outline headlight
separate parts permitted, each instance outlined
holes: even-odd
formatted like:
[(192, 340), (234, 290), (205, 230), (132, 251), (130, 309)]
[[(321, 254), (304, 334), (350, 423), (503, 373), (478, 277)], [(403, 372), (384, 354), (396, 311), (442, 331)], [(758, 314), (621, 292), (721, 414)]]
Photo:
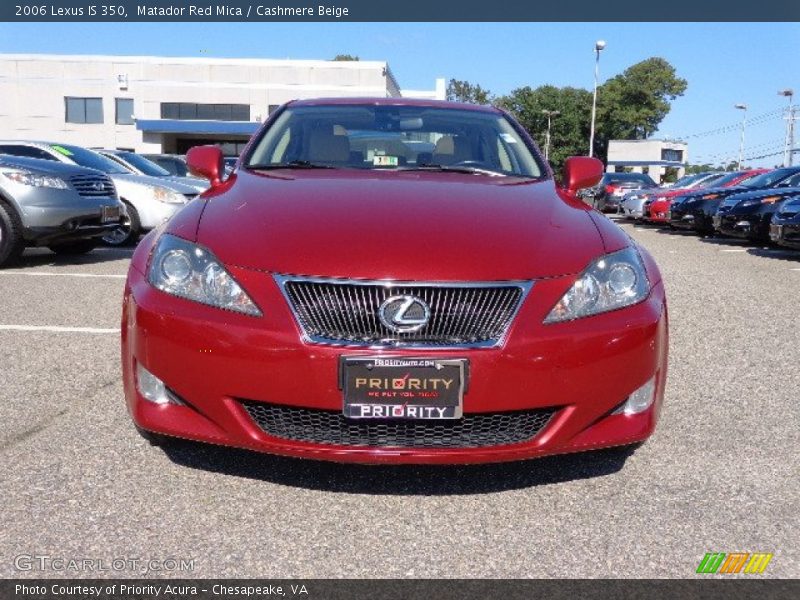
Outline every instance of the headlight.
[(22, 170), (15, 170), (11, 171), (4, 171), (3, 175), (9, 179), (17, 183), (34, 187), (46, 187), (60, 189), (65, 189), (68, 187), (65, 181), (57, 177), (42, 175)]
[(148, 273), (148, 280), (156, 288), (169, 294), (208, 305), (253, 316), (262, 316), (261, 311), (213, 255), (208, 250), (177, 237), (166, 234), (161, 236), (152, 255)]
[(544, 320), (545, 324), (567, 321), (598, 314), (637, 304), (646, 298), (650, 290), (650, 286), (644, 266), (638, 253), (633, 247), (603, 256), (593, 262), (589, 266), (558, 302)]
[(182, 194), (168, 188), (156, 186), (152, 188), (155, 199), (160, 202), (170, 204), (184, 204), (187, 202), (187, 198)]

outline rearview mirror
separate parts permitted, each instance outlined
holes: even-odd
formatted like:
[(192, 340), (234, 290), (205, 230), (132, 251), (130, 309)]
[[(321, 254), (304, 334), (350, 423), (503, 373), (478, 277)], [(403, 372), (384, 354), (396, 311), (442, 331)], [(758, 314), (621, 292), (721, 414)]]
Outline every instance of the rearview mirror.
[(563, 186), (567, 192), (574, 195), (578, 190), (590, 187), (596, 185), (600, 180), (603, 174), (604, 167), (601, 161), (595, 158), (581, 156), (569, 157), (565, 162), (564, 169)]
[(219, 147), (210, 145), (192, 147), (187, 153), (186, 159), (188, 168), (191, 173), (199, 177), (208, 179), (212, 187), (218, 186), (222, 181), (221, 177), (224, 173), (224, 160), (222, 152)]

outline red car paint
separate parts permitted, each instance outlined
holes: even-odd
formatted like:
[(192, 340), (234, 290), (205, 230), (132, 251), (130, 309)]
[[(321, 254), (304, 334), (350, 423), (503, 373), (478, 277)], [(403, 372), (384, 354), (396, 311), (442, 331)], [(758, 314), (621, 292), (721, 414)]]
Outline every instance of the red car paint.
[[(577, 320), (545, 325), (543, 319), (593, 259), (634, 244), (621, 229), (574, 197), (579, 180), (560, 188), (548, 172), (542, 180), (484, 177), (458, 173), (339, 170), (282, 170), (263, 172), (241, 169), (191, 203), (164, 226), (144, 238), (133, 255), (125, 289), (122, 318), (122, 367), (128, 411), (139, 428), (162, 434), (290, 456), (350, 462), (389, 463), (461, 463), (506, 461), (641, 442), (653, 433), (660, 412), (667, 376), (668, 330), (667, 302), (660, 274), (648, 252), (638, 246), (652, 287), (647, 299), (633, 306)], [(469, 359), (469, 386), (463, 401), (464, 415), (543, 408), (557, 411), (544, 429), (527, 442), (491, 446), (438, 448), (357, 446), (304, 442), (266, 435), (245, 412), (240, 400), (342, 412), (343, 397), (337, 381), (342, 356), (427, 357)], [(274, 274), (356, 279), (440, 282), (534, 281), (500, 346), (486, 348), (369, 348), (326, 345), (306, 341)], [(165, 232), (209, 248), (263, 312), (261, 318), (238, 314), (168, 295), (151, 286), (146, 275), (152, 249)], [(163, 381), (185, 404), (152, 404), (138, 393), (135, 373), (137, 362)], [(655, 376), (656, 389), (652, 406), (640, 414), (610, 414), (631, 394)], [(448, 103), (382, 99), (367, 102), (448, 107)], [(573, 173), (591, 166), (578, 158)], [(365, 103), (361, 98), (320, 103)], [(527, 134), (524, 141), (540, 157)]]
[[(669, 220), (667, 216), (673, 198), (694, 191), (699, 188), (692, 189), (668, 189), (658, 193), (654, 198), (649, 207), (649, 212), (645, 220), (654, 223), (667, 223)], [(768, 171), (770, 169), (754, 169), (741, 172), (738, 177), (732, 179), (720, 186), (714, 184), (698, 186), (700, 187), (732, 187), (747, 179)]]

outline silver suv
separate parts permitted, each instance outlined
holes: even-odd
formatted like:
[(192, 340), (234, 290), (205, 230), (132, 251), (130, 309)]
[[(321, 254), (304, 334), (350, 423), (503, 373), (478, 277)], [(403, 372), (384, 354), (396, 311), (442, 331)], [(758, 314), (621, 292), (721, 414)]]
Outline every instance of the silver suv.
[(118, 197), (113, 183), (107, 175), (90, 169), (47, 160), (0, 155), (0, 267), (19, 257), (26, 246), (46, 246), (58, 254), (80, 254), (88, 252), (98, 245), (102, 237), (119, 227), (124, 215), (124, 209)]

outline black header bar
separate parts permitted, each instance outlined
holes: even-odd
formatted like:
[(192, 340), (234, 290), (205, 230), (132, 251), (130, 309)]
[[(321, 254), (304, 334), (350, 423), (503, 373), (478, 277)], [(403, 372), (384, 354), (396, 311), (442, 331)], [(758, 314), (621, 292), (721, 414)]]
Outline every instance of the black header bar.
[(557, 22), (800, 22), (800, 4), (794, 0), (762, 0), (756, 5), (738, 0), (671, 0), (667, 3), (636, 0), (572, 0), (566, 4), (549, 0), (503, 0), (494, 2), (483, 0), (253, 0), (202, 1), (170, 0), (51, 0), (47, 1), (5, 0), (0, 3), (0, 22), (250, 22), (254, 23), (285, 22)]

